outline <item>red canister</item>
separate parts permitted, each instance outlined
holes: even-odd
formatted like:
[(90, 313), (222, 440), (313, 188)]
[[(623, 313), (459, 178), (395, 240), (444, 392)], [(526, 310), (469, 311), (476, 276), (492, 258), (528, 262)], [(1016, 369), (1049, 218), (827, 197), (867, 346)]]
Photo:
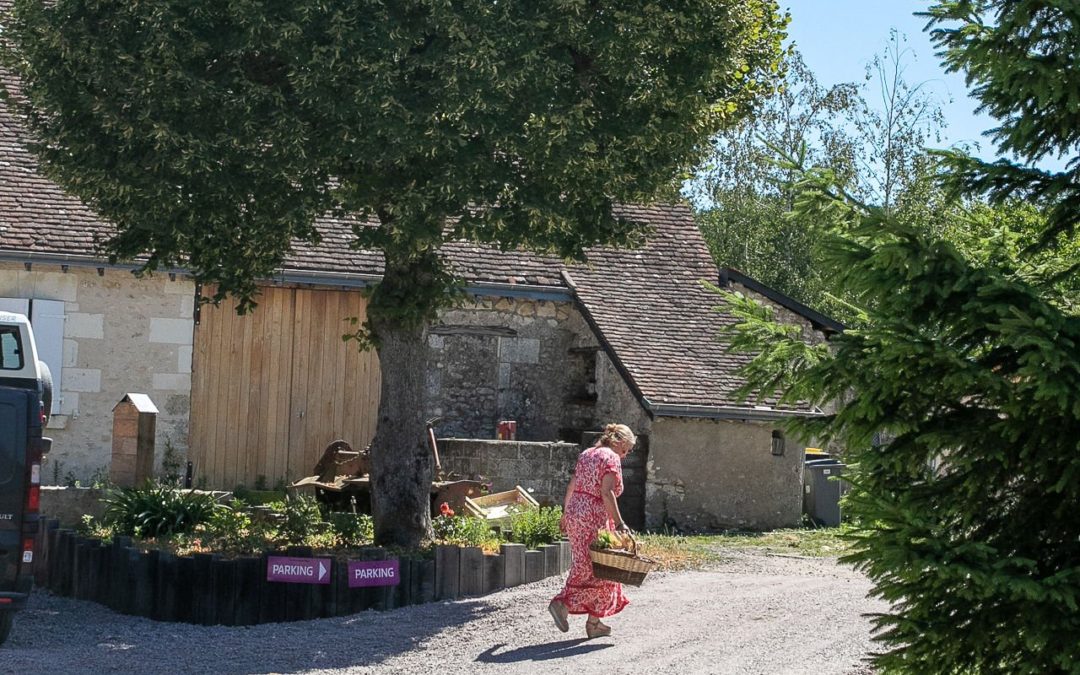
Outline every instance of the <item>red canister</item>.
[(500, 440), (516, 440), (516, 429), (517, 425), (516, 421), (505, 420), (499, 422), (497, 426), (497, 438)]

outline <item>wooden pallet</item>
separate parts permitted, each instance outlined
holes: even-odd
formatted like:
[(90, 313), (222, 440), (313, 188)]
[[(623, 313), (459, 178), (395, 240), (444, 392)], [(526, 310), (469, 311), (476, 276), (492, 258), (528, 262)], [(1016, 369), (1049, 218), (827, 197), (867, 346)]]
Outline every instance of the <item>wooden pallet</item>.
[(513, 514), (521, 510), (538, 509), (540, 504), (521, 486), (517, 486), (512, 490), (486, 495), (479, 497), (465, 497), (465, 510), (468, 515), (484, 519), (493, 525), (504, 526), (508, 523)]

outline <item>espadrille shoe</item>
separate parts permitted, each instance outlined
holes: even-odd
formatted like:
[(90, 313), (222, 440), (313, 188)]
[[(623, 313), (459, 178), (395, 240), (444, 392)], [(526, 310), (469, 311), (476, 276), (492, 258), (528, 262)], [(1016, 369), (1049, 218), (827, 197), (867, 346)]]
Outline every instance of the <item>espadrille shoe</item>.
[(557, 628), (564, 633), (569, 631), (568, 615), (569, 611), (565, 604), (554, 600), (549, 603), (548, 609), (551, 615)]
[(605, 637), (611, 635), (611, 627), (601, 623), (598, 618), (595, 622), (590, 619), (586, 623), (586, 629), (587, 637), (591, 639), (601, 637)]

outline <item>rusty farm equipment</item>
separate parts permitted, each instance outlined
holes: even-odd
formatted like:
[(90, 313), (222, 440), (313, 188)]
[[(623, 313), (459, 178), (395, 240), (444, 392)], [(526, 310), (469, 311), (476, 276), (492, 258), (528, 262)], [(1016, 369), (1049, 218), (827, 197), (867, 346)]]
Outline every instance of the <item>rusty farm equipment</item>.
[[(356, 451), (345, 440), (337, 440), (329, 444), (316, 464), (311, 475), (300, 479), (288, 486), (291, 493), (311, 495), (334, 511), (370, 512), (370, 456), (368, 450)], [(441, 465), (431, 419), (427, 426), (428, 442), (434, 457), (435, 473), (431, 486), (431, 502), (433, 514), (438, 512), (438, 507), (444, 502), (456, 511), (465, 512), (467, 498), (480, 498), (484, 493), (482, 483), (476, 480), (466, 479), (444, 471)]]

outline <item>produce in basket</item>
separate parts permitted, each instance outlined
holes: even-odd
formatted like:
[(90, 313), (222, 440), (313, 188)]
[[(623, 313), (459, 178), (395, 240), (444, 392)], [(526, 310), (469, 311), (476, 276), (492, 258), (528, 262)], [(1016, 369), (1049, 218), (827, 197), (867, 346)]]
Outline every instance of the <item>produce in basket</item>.
[(591, 549), (596, 550), (621, 549), (625, 548), (625, 543), (619, 535), (607, 529), (599, 529), (596, 538), (590, 546)]

